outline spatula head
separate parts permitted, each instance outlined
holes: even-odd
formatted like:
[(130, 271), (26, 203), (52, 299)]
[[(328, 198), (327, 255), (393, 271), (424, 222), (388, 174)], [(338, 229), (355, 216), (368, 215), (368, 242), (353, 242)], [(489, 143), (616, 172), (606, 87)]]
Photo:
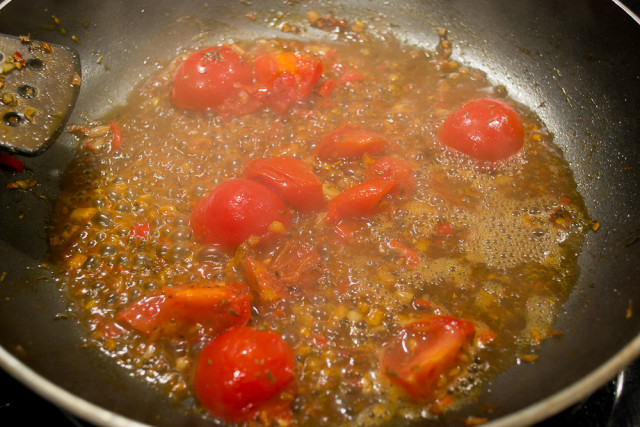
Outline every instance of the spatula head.
[(81, 78), (81, 67), (79, 55), (73, 48), (32, 40), (27, 37), (17, 37), (0, 34), (0, 100), (0, 149), (27, 155), (35, 155), (42, 152), (53, 143), (63, 129), (71, 113), (80, 90)]

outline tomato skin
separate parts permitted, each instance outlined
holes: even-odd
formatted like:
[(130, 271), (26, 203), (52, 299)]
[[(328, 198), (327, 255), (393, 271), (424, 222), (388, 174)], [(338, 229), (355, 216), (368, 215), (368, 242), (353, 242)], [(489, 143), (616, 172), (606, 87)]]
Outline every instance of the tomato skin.
[(291, 223), (291, 216), (288, 208), (282, 199), (273, 190), (261, 183), (247, 179), (234, 179), (221, 184), (208, 194), (194, 203), (191, 214), (191, 225), (195, 238), (200, 242), (212, 244), (218, 244), (228, 249), (234, 249), (252, 235), (257, 236), (264, 240), (277, 234), (269, 227), (276, 221), (282, 224), (284, 230), (288, 229)]
[(214, 416), (231, 422), (253, 421), (262, 411), (266, 411), (268, 417), (272, 419), (287, 419), (291, 417), (290, 405), (293, 401), (296, 389), (294, 374), (294, 355), (290, 348), (279, 335), (267, 330), (259, 330), (249, 327), (240, 327), (231, 329), (217, 337), (205, 346), (197, 358), (194, 376), (194, 391), (199, 402)]
[(346, 123), (323, 137), (313, 151), (321, 160), (328, 161), (360, 157), (364, 154), (377, 155), (383, 153), (387, 148), (389, 141), (384, 135), (347, 124)]
[(388, 194), (395, 185), (393, 181), (381, 178), (366, 181), (348, 189), (339, 194), (328, 202), (326, 220), (335, 223), (346, 218), (365, 217), (372, 213), (385, 195)]
[(141, 298), (117, 314), (116, 320), (126, 323), (143, 333), (151, 335), (174, 337), (180, 336), (185, 337), (193, 335), (193, 326), (200, 324), (204, 333), (210, 335), (216, 335), (233, 326), (244, 326), (250, 318), (251, 313), (249, 289), (244, 285), (236, 282), (226, 283), (217, 283), (201, 282), (192, 285), (164, 288), (160, 292)]
[(399, 385), (412, 397), (419, 400), (424, 400), (433, 396), (439, 389), (438, 385), (441, 375), (445, 374), (456, 366), (463, 351), (464, 346), (471, 343), (476, 329), (472, 322), (449, 316), (436, 315), (410, 323), (401, 330), (398, 335), (384, 346), (381, 362), (382, 372), (389, 377), (391, 381)]
[(257, 293), (260, 300), (267, 303), (286, 298), (290, 293), (289, 289), (293, 287), (303, 290), (310, 290), (322, 275), (320, 267), (321, 259), (316, 247), (308, 243), (297, 241), (287, 241), (275, 256), (272, 262), (268, 265), (250, 256), (245, 257), (244, 270), (246, 283)]
[(206, 111), (216, 110), (227, 100), (237, 96), (240, 90), (237, 86), (253, 84), (253, 69), (250, 63), (228, 46), (213, 46), (194, 53), (178, 66), (174, 75), (174, 81), (170, 93), (173, 102), (176, 107), (189, 110)]
[(484, 98), (470, 101), (447, 117), (440, 128), (437, 137), (440, 143), (477, 159), (492, 162), (504, 160), (517, 153), (522, 147), (524, 143), (524, 128), (520, 117), (516, 111), (504, 101), (490, 98)]
[(385, 156), (376, 160), (367, 170), (364, 178), (370, 180), (378, 178), (388, 179), (394, 182), (394, 187), (390, 190), (390, 194), (394, 195), (405, 194), (410, 194), (416, 187), (416, 183), (413, 177), (411, 164), (407, 161), (392, 157)]
[(298, 52), (285, 52), (276, 54), (263, 55), (255, 58), (255, 73), (258, 90), (254, 91), (256, 97), (266, 106), (278, 113), (283, 113), (309, 96), (322, 75), (323, 69), (322, 61), (318, 58), (308, 56)]
[(273, 190), (290, 206), (302, 212), (310, 212), (322, 209), (325, 205), (322, 184), (310, 167), (306, 164), (296, 159), (287, 157), (256, 159), (247, 164), (247, 177), (262, 182)]
[(255, 60), (255, 73), (257, 82), (267, 84), (275, 82), (282, 75), (287, 73), (295, 77), (299, 95), (303, 97), (309, 96), (315, 85), (319, 80), (322, 75), (323, 69), (322, 61), (318, 58), (308, 56), (298, 52), (285, 52), (283, 53), (259, 56)]

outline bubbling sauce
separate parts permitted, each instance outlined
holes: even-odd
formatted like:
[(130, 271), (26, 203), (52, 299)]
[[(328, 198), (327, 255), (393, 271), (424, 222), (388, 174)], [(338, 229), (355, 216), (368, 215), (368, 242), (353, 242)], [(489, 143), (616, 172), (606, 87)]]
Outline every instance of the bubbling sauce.
[[(97, 126), (83, 133), (85, 146), (66, 173), (51, 225), (50, 240), (72, 306), (87, 329), (87, 342), (113, 357), (118, 364), (140, 378), (152, 382), (179, 401), (191, 397), (194, 360), (208, 339), (154, 339), (117, 320), (117, 314), (137, 301), (162, 289), (200, 281), (245, 281), (243, 262), (249, 255), (268, 264), (287, 241), (302, 241), (318, 249), (321, 271), (311, 287), (291, 288), (289, 297), (267, 304), (255, 299), (250, 325), (276, 331), (295, 352), (297, 393), (293, 406), (293, 424), (369, 425), (401, 419), (433, 418), (462, 404), (485, 382), (518, 359), (533, 361), (536, 345), (560, 332), (552, 330), (555, 315), (577, 279), (576, 257), (589, 221), (567, 164), (541, 121), (525, 107), (510, 101), (502, 87), (492, 87), (483, 73), (439, 55), (386, 39), (335, 44), (281, 40), (261, 40), (236, 43), (246, 54), (294, 51), (323, 59), (323, 77), (336, 82), (328, 93), (317, 92), (281, 115), (266, 108), (237, 118), (179, 110), (168, 96), (176, 67), (186, 57), (179, 57), (143, 84), (111, 119), (122, 130), (121, 148), (111, 146), (109, 126)], [(322, 219), (325, 212), (293, 213), (293, 225), (281, 238), (266, 245), (242, 244), (234, 253), (196, 241), (188, 223), (194, 202), (225, 181), (242, 176), (250, 159), (283, 156), (294, 157), (309, 165), (321, 181), (326, 200), (361, 182), (375, 155), (337, 161), (321, 161), (311, 152), (323, 136), (347, 122), (384, 135), (391, 141), (390, 153), (411, 163), (417, 186), (412, 193), (384, 199), (373, 214), (357, 222), (351, 234), (344, 238)], [(440, 380), (442, 386), (432, 399), (417, 402), (380, 370), (380, 354), (385, 344), (409, 323), (433, 315), (448, 315), (474, 322), (477, 329), (474, 344)], [(525, 127), (524, 149), (506, 161), (487, 166), (439, 145), (435, 136), (445, 117), (469, 99), (498, 97), (514, 105)], [(413, 264), (389, 243), (399, 241), (420, 258)]]

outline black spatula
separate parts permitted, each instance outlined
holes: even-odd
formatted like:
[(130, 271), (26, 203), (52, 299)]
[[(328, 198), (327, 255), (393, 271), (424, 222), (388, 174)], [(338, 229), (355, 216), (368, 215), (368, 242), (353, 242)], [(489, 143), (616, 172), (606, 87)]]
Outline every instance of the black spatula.
[(63, 129), (75, 104), (80, 89), (81, 79), (81, 68), (79, 54), (73, 48), (32, 40), (27, 36), (17, 37), (0, 34), (0, 149), (25, 155), (36, 155), (42, 152), (53, 143)]

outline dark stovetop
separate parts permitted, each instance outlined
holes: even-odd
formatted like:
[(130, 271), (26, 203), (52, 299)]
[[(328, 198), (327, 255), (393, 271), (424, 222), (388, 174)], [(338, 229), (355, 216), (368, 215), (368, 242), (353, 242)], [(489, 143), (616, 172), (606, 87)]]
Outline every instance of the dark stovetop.
[[(587, 398), (572, 407), (549, 419), (539, 424), (538, 427), (633, 427), (640, 426), (640, 358), (614, 379)], [(89, 427), (91, 426), (68, 414), (35, 394), (0, 369), (0, 421), (20, 420), (20, 425), (56, 425), (62, 427)], [(624, 4), (640, 16), (640, 0), (623, 0)]]

